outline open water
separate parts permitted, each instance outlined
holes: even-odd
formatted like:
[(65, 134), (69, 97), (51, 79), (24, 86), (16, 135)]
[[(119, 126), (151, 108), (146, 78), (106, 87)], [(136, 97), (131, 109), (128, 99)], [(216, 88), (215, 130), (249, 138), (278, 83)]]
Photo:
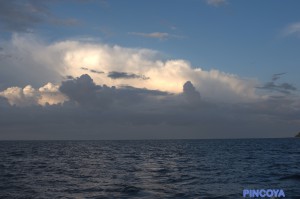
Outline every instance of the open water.
[(300, 139), (291, 138), (287, 139), (244, 139), (222, 140), (177, 140), (113, 141), (0, 141), (0, 198), (137, 198), (192, 198), (231, 199), (242, 198), (242, 189), (283, 189), (287, 198), (300, 199)]

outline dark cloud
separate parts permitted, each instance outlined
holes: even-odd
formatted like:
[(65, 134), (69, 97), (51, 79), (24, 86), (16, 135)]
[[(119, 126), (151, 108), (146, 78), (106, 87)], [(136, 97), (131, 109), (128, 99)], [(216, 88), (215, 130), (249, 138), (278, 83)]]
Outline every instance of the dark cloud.
[(276, 80), (280, 79), (281, 76), (287, 74), (285, 73), (276, 73), (278, 74), (273, 74), (272, 79), (272, 81), (276, 81)]
[(194, 102), (199, 102), (200, 100), (200, 93), (198, 92), (190, 81), (187, 81), (183, 86), (183, 94), (189, 101)]
[(79, 23), (76, 19), (60, 19), (56, 17), (50, 12), (49, 7), (49, 3), (59, 2), (57, 1), (33, 0), (8, 0), (10, 1), (0, 0), (0, 27), (5, 30), (15, 32), (31, 32), (33, 28), (37, 25), (41, 23), (48, 23), (58, 25), (75, 25)]
[(104, 74), (104, 72), (102, 71), (95, 70), (91, 69), (90, 72), (98, 74)]
[(105, 72), (96, 70), (92, 69), (88, 69), (87, 67), (81, 67), (80, 69), (91, 72), (92, 73), (101, 74), (105, 74), (103, 73)]
[(85, 74), (75, 79), (69, 80), (62, 82), (62, 83), (59, 89), (62, 93), (69, 97), (70, 99), (75, 101), (81, 105), (90, 107), (91, 106), (96, 106), (99, 102), (99, 104), (103, 103), (107, 104), (109, 101), (98, 100), (97, 98), (96, 91), (100, 90), (102, 86), (97, 86), (93, 81), (89, 75)]
[(66, 75), (68, 76), (65, 76), (65, 79), (71, 80), (75, 78), (74, 77), (70, 75)]
[(276, 83), (278, 79), (280, 79), (282, 75), (284, 75), (287, 73), (278, 73), (273, 75), (271, 81), (266, 83), (262, 86), (257, 87), (257, 88), (265, 90), (272, 92), (278, 92), (284, 94), (292, 94), (290, 93), (297, 90), (297, 88), (296, 87), (289, 83)]
[(150, 78), (143, 75), (139, 75), (131, 73), (121, 72), (115, 71), (110, 72), (108, 73), (110, 74), (106, 75), (112, 79), (140, 79), (145, 80), (150, 79)]
[(297, 89), (297, 88), (293, 86), (294, 85), (288, 83), (276, 84), (273, 82), (269, 82), (267, 83), (263, 86), (262, 87), (258, 87), (256, 88), (267, 90), (273, 92), (271, 91), (275, 91), (283, 94), (289, 94), (293, 91), (296, 91)]
[(2, 28), (11, 31), (23, 32), (27, 32), (28, 31), (38, 23), (40, 23), (44, 21), (44, 17), (48, 14), (48, 10), (45, 6), (44, 1), (27, 1), (11, 0), (9, 1), (0, 1), (0, 21)]
[(160, 96), (166, 95), (164, 96), (168, 95), (172, 95), (170, 93), (162, 91), (156, 90), (151, 90), (143, 88), (137, 88), (130, 86), (121, 86), (121, 88), (119, 89), (124, 90), (127, 92), (133, 92), (141, 94), (150, 94), (156, 96), (162, 95)]
[(62, 82), (60, 89), (70, 100), (62, 104), (54, 105), (23, 107), (10, 106), (4, 98), (0, 99), (0, 138), (5, 139), (98, 139), (136, 139), (159, 138), (221, 138), (244, 137), (284, 137), (291, 136), (300, 126), (300, 111), (298, 100), (288, 96), (264, 100), (246, 104), (217, 104), (201, 98), (199, 93), (190, 81), (184, 83), (182, 94), (172, 94), (160, 91), (124, 86), (118, 88), (101, 85), (96, 85), (91, 77), (86, 74), (76, 78), (67, 80)]
[(89, 75), (85, 74), (77, 78), (68, 80), (63, 82), (60, 87), (60, 91), (67, 96), (72, 100), (76, 102), (80, 105), (86, 107), (92, 107), (97, 109), (106, 108), (111, 105), (125, 105), (127, 106), (136, 103), (142, 102), (145, 98), (153, 96), (160, 96), (169, 95), (168, 93), (160, 91), (137, 88), (132, 87), (128, 86), (123, 86), (118, 89), (115, 87), (109, 87), (105, 85), (101, 86), (94, 83), (92, 79)]

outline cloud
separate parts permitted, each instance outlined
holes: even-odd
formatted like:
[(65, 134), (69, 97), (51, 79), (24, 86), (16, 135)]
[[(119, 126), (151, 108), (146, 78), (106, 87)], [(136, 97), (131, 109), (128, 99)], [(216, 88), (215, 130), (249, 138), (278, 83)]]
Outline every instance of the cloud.
[(144, 100), (144, 98), (150, 97), (165, 96), (170, 94), (160, 91), (154, 90), (142, 89), (129, 86), (124, 86), (117, 88), (114, 86), (110, 87), (105, 85), (96, 85), (93, 80), (89, 75), (85, 74), (77, 78), (69, 80), (63, 81), (59, 89), (64, 95), (68, 96), (69, 99), (75, 101), (78, 105), (86, 107), (91, 107), (94, 109), (102, 108), (106, 108), (111, 105), (117, 105), (121, 104), (127, 106), (133, 103), (137, 103)]
[(48, 83), (42, 87), (41, 86), (38, 90), (39, 97), (38, 100), (38, 104), (43, 106), (48, 105), (61, 104), (66, 101), (68, 101), (68, 99), (65, 95), (60, 92), (59, 93), (59, 89), (60, 85), (55, 85), (51, 83)]
[(268, 82), (266, 83), (262, 86), (257, 87), (257, 88), (272, 92), (274, 91), (277, 92), (284, 94), (292, 94), (290, 93), (297, 90), (297, 88), (296, 87), (289, 83), (280, 83), (282, 84), (276, 83), (277, 80), (281, 78), (282, 74), (283, 75), (287, 73), (277, 73), (279, 74), (274, 74), (272, 77), (271, 82)]
[(264, 89), (270, 91), (274, 91), (279, 92), (285, 94), (289, 94), (293, 91), (296, 91), (297, 89), (297, 88), (293, 86), (294, 85), (288, 83), (276, 84), (273, 82), (269, 82), (267, 83), (261, 87), (259, 87), (257, 88)]
[(90, 72), (98, 74), (103, 74), (104, 72), (103, 71), (99, 71), (91, 69)]
[[(239, 104), (217, 103), (209, 101), (202, 97), (190, 80), (182, 84), (182, 91), (177, 94), (168, 93), (157, 90), (151, 90), (125, 86), (119, 88), (96, 84), (89, 75), (85, 74), (73, 79), (63, 81), (59, 87), (49, 84), (38, 89), (28, 86), (23, 89), (17, 88), (8, 89), (3, 96), (14, 106), (8, 106), (7, 101), (0, 97), (1, 110), (0, 115), (0, 138), (5, 139), (11, 138), (26, 139), (93, 139), (170, 138), (207, 138), (250, 137), (284, 137), (289, 135), (300, 126), (299, 112), (300, 108), (299, 100), (290, 98), (269, 98), (254, 102)], [(61, 103), (39, 105), (40, 95), (47, 92), (64, 94), (65, 100)], [(280, 131), (289, 129), (290, 134), (284, 134)]]
[(81, 105), (86, 106), (94, 106), (100, 105), (104, 103), (105, 105), (110, 102), (109, 99), (99, 101), (96, 94), (98, 92), (96, 91), (101, 89), (101, 87), (96, 85), (93, 81), (89, 75), (86, 74), (72, 80), (63, 81), (59, 89), (62, 93), (69, 97), (69, 99), (73, 100)]
[(14, 105), (22, 107), (27, 106), (42, 105), (42, 106), (62, 103), (68, 99), (61, 93), (60, 93), (58, 89), (59, 87), (58, 85), (54, 85), (51, 83), (49, 83), (44, 86), (38, 89), (39, 90), (35, 89), (30, 85), (25, 86), (23, 89), (19, 87), (12, 87), (8, 88), (0, 93), (0, 97), (5, 97), (10, 105)]
[(217, 7), (227, 4), (227, 1), (225, 0), (206, 0), (207, 4), (213, 6)]
[(83, 69), (81, 70), (92, 72), (90, 73), (102, 74), (105, 72), (96, 70), (92, 69), (89, 69), (86, 67), (82, 67), (79, 69)]
[(8, 31), (15, 32), (31, 32), (39, 24), (44, 23), (48, 23), (58, 25), (76, 25), (80, 22), (75, 19), (60, 19), (56, 17), (50, 12), (49, 7), (49, 1), (44, 1), (22, 0), (24, 1), (16, 0), (11, 0), (9, 1), (0, 1), (0, 27)]
[[(0, 67), (0, 83), (3, 89), (8, 87), (17, 86), (22, 88), (29, 84), (35, 87), (51, 82), (58, 85), (65, 77), (77, 77), (87, 73), (99, 85), (116, 86), (129, 85), (135, 87), (164, 91), (172, 93), (180, 93), (185, 82), (189, 81), (193, 82), (194, 87), (201, 93), (203, 97), (215, 101), (230, 102), (232, 103), (254, 101), (261, 98), (256, 92), (257, 80), (244, 78), (228, 73), (213, 69), (209, 70), (203, 70), (197, 66), (192, 66), (187, 60), (175, 59), (166, 59), (160, 52), (148, 49), (132, 48), (125, 48), (117, 45), (113, 46), (95, 42), (71, 40), (60, 41), (48, 44), (32, 35), (21, 35), (15, 34), (10, 42), (6, 42), (3, 48), (3, 53), (11, 54), (13, 58), (7, 58), (0, 60), (0, 64), (4, 67)], [(92, 71), (100, 71), (111, 76), (101, 75)], [(141, 79), (147, 79), (147, 81), (141, 81)]]
[(183, 94), (189, 101), (190, 102), (200, 102), (200, 93), (198, 92), (190, 81), (187, 81), (183, 86)]
[(281, 78), (281, 76), (287, 74), (285, 73), (276, 73), (278, 74), (273, 74), (272, 79), (272, 81), (275, 81)]
[(294, 35), (295, 36), (300, 37), (300, 22), (296, 22), (296, 23), (289, 24), (283, 31), (283, 34), (286, 36)]
[(112, 71), (113, 72), (109, 72), (108, 77), (110, 77), (112, 79), (140, 79), (145, 80), (150, 79), (150, 78), (143, 75), (139, 75), (131, 73), (122, 72)]
[(172, 38), (176, 37), (180, 37), (178, 36), (163, 32), (157, 32), (147, 33), (135, 32), (131, 32), (128, 34), (133, 35), (149, 38), (153, 38), (163, 40), (168, 39), (174, 37)]
[[(288, 83), (280, 83), (283, 73), (273, 74), (271, 82), (262, 86), (263, 90), (284, 93), (277, 97), (269, 93), (260, 94), (257, 90), (258, 81), (223, 72), (215, 69), (204, 70), (199, 66), (193, 66), (187, 60), (177, 59), (167, 59), (158, 51), (136, 48), (127, 48), (115, 45), (108, 45), (93, 41), (79, 41), (74, 39), (47, 43), (31, 34), (14, 34), (11, 41), (1, 44), (1, 53), (11, 55), (11, 57), (4, 56), (0, 61), (0, 108), (0, 139), (82, 139), (181, 138), (217, 138), (240, 137), (286, 137), (298, 130), (300, 125), (300, 104), (298, 95), (285, 95), (296, 90), (294, 86)], [(151, 77), (144, 82), (139, 78), (127, 78), (138, 76)], [(108, 76), (111, 72), (115, 72), (115, 80)], [(105, 75), (101, 75), (92, 71), (103, 71)]]
[(0, 20), (3, 27), (1, 27), (11, 31), (16, 31), (27, 32), (37, 24), (45, 20), (43, 19), (47, 13), (47, 8), (45, 8), (44, 3), (41, 3), (41, 1), (22, 1), (13, 0), (9, 1), (0, 1)]

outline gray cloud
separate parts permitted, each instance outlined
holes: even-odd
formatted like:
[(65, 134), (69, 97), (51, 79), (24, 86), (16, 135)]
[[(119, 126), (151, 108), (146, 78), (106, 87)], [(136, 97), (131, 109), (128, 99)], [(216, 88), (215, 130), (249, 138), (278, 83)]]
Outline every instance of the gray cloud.
[(63, 81), (59, 89), (62, 93), (68, 96), (68, 97), (81, 105), (86, 106), (94, 106), (98, 104), (104, 103), (105, 105), (110, 101), (99, 100), (99, 102), (96, 95), (96, 91), (101, 89), (101, 86), (97, 86), (93, 81), (89, 75), (86, 74), (71, 80)]
[[(4, 89), (8, 87), (15, 86), (23, 87), (29, 84), (35, 87), (38, 87), (45, 84), (49, 82), (60, 82), (62, 78), (60, 73), (53, 67), (58, 65), (56, 60), (60, 58), (58, 54), (53, 55), (53, 57), (46, 52), (43, 48), (40, 43), (33, 39), (31, 34), (26, 34), (25, 38), (20, 38), (16, 33), (12, 37), (12, 41), (2, 43), (3, 49), (0, 53), (0, 88)], [(48, 62), (41, 61), (48, 58)], [(30, 43), (25, 43), (28, 41)]]
[(287, 74), (285, 73), (276, 73), (278, 74), (273, 74), (272, 79), (272, 81), (275, 81), (281, 78), (281, 76)]
[(278, 73), (273, 75), (271, 81), (266, 83), (262, 86), (257, 87), (257, 88), (265, 90), (272, 92), (278, 92), (284, 94), (290, 94), (292, 92), (297, 90), (297, 88), (291, 84), (289, 83), (280, 83), (282, 84), (276, 83), (277, 80), (281, 78), (282, 74), (283, 75), (287, 73)]
[(112, 79), (140, 79), (145, 80), (150, 79), (150, 78), (143, 75), (139, 75), (131, 73), (121, 72), (115, 71), (110, 72), (108, 73), (110, 74), (106, 75)]
[(62, 104), (39, 106), (18, 107), (9, 105), (6, 99), (0, 97), (0, 139), (7, 139), (123, 139), (170, 138), (218, 138), (241, 137), (277, 137), (292, 136), (298, 129), (300, 125), (300, 106), (298, 98), (294, 99), (290, 97), (272, 98), (254, 103), (234, 104), (216, 104), (202, 98), (191, 82), (187, 81), (183, 86), (182, 94), (173, 94), (160, 91), (123, 86), (118, 88), (101, 85), (96, 85), (89, 75), (83, 75), (76, 78), (63, 81), (59, 90), (70, 99)]
[(227, 0), (206, 0), (207, 4), (213, 6), (218, 7), (226, 4), (227, 2)]
[(170, 34), (169, 33), (161, 32), (146, 33), (136, 32), (132, 32), (128, 34), (135, 35), (145, 37), (151, 38), (164, 39), (169, 38), (170, 36)]
[(150, 33), (136, 32), (129, 32), (128, 34), (142, 37), (149, 38), (153, 38), (163, 40), (173, 38), (183, 38), (183, 36), (176, 35), (164, 32), (154, 32)]
[(283, 35), (286, 36), (293, 36), (293, 35), (297, 37), (300, 37), (300, 22), (295, 22), (297, 23), (292, 23), (285, 27), (283, 31)]
[(102, 71), (100, 71), (92, 69), (91, 68), (90, 72), (98, 74), (104, 74), (104, 72)]
[(0, 1), (0, 19), (2, 28), (6, 29), (10, 31), (17, 31), (26, 32), (30, 30), (30, 28), (33, 28), (36, 24), (44, 21), (45, 14), (46, 16), (48, 11), (48, 9), (45, 7), (44, 2), (40, 1), (24, 1), (12, 0), (10, 1)]
[(58, 25), (76, 25), (80, 22), (75, 19), (60, 19), (54, 16), (50, 11), (48, 5), (57, 1), (51, 1), (53, 2), (41, 0), (40, 1), (34, 0), (10, 0), (8, 1), (0, 1), (0, 27), (5, 30), (15, 32), (31, 32), (35, 27), (37, 25), (41, 23), (48, 23)]
[(103, 71), (93, 70), (95, 69), (90, 69), (86, 67), (82, 67), (79, 69), (86, 71), (88, 71), (92, 73), (100, 74), (104, 74), (104, 72)]
[(72, 100), (76, 102), (80, 105), (86, 107), (90, 107), (98, 109), (107, 108), (110, 106), (126, 105), (126, 106), (137, 103), (142, 102), (148, 97), (163, 96), (169, 95), (168, 93), (160, 91), (136, 88), (129, 86), (123, 86), (119, 88), (114, 87), (109, 87), (105, 85), (101, 86), (95, 84), (89, 75), (85, 74), (77, 78), (63, 81), (60, 87), (60, 91), (67, 96)]
[(198, 92), (190, 81), (187, 81), (183, 86), (183, 94), (189, 101), (194, 102), (199, 102), (200, 100), (200, 93)]

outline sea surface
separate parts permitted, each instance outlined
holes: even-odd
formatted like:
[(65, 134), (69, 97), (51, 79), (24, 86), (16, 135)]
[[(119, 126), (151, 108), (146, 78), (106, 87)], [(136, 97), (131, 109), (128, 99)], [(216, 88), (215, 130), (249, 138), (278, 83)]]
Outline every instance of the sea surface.
[(185, 198), (230, 199), (243, 198), (242, 193), (243, 189), (283, 189), (287, 198), (300, 199), (300, 139), (289, 138), (287, 139), (243, 139), (221, 140), (177, 140), (113, 141), (0, 141), (0, 198), (48, 198), (52, 199), (59, 198)]

